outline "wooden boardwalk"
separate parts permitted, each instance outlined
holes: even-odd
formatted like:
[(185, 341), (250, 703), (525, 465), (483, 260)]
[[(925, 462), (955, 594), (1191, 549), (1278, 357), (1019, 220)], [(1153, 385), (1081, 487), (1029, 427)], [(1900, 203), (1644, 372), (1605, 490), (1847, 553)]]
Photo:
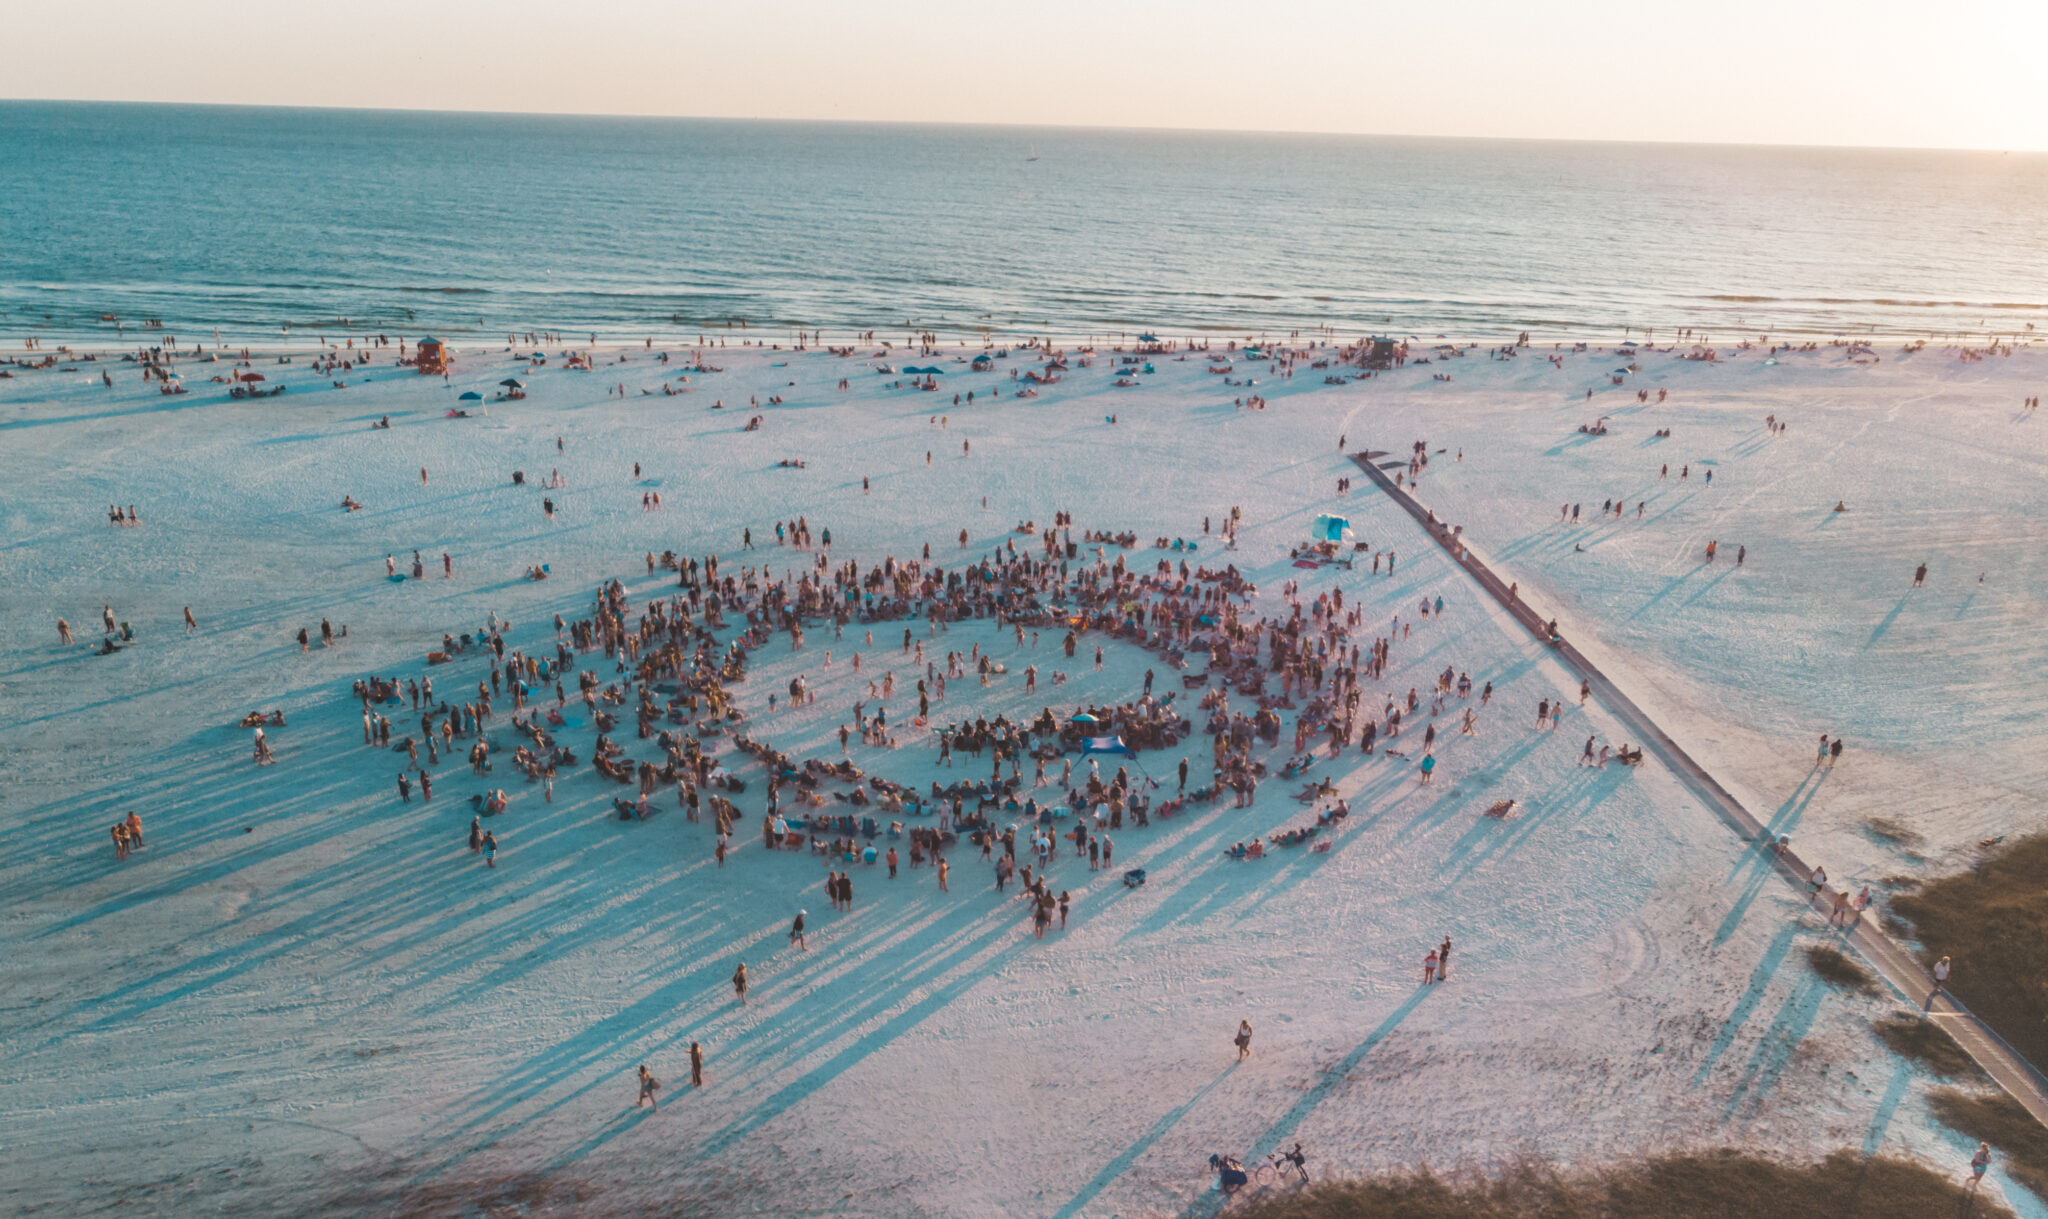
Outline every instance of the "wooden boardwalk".
[[(1946, 993), (1929, 1000), (1933, 981), (1911, 954), (1867, 918), (1860, 921), (1847, 938), (1901, 996), (1928, 1011), (1973, 1059), (2044, 1126), (2048, 1126), (2048, 1079), (1985, 1024)], [(1566, 639), (1559, 638), (1551, 647), (1560, 661), (1581, 676), (1604, 705), (1642, 738), (1645, 745), (1756, 851), (1771, 852), (1771, 840), (1762, 823), (1658, 726), (1644, 711)], [(1485, 592), (1542, 642), (1551, 640), (1547, 621), (1476, 556), (1448, 523), (1440, 521), (1374, 462), (1389, 455), (1372, 451), (1349, 455), (1374, 483), (1421, 526)], [(1795, 852), (1773, 853), (1776, 871), (1803, 893), (1808, 890), (1811, 870)], [(1824, 913), (1832, 910), (1832, 891), (1824, 888), (1808, 897), (1812, 906)]]

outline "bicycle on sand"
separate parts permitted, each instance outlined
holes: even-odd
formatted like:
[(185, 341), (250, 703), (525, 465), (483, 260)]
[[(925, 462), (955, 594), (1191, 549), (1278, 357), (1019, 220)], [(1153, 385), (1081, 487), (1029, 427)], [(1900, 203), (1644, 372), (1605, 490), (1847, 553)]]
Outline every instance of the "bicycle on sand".
[(1301, 1184), (1307, 1184), (1309, 1180), (1305, 1167), (1305, 1157), (1298, 1142), (1291, 1151), (1271, 1153), (1266, 1158), (1266, 1162), (1258, 1166), (1253, 1172), (1253, 1180), (1260, 1184), (1272, 1184), (1294, 1180)]

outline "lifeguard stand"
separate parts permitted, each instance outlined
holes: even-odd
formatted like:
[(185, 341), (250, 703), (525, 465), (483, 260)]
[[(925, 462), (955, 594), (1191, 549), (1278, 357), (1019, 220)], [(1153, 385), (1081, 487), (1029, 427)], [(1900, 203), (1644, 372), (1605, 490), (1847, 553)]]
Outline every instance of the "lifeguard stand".
[(444, 345), (440, 340), (432, 338), (423, 338), (417, 342), (415, 362), (416, 370), (423, 375), (445, 374), (448, 370), (447, 353)]

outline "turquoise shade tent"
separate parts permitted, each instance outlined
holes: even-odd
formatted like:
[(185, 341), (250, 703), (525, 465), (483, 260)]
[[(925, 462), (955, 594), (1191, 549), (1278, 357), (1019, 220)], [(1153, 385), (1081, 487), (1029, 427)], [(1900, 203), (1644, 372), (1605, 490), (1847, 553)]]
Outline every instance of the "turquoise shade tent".
[(1320, 542), (1343, 542), (1350, 533), (1350, 524), (1347, 518), (1325, 513), (1318, 515), (1311, 530), (1312, 540)]

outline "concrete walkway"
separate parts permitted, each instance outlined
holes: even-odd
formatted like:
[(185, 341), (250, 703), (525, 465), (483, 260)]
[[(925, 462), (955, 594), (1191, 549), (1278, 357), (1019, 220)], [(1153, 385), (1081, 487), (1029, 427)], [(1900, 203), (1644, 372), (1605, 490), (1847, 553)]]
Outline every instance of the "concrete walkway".
[[(2048, 1079), (1985, 1024), (1945, 993), (1930, 1000), (1933, 982), (1911, 954), (1865, 918), (1849, 933), (1849, 940), (1901, 996), (1930, 1013), (1972, 1058), (2043, 1125), (2048, 1127)], [(1762, 823), (1675, 742), (1647, 714), (1565, 638), (1551, 644), (1559, 660), (1582, 676), (1601, 703), (1631, 727), (1651, 751), (1755, 850), (1771, 851), (1771, 841)], [(1491, 597), (1540, 640), (1551, 640), (1547, 620), (1479, 560), (1448, 523), (1440, 521), (1374, 462), (1390, 455), (1371, 451), (1349, 455), (1383, 492), (1412, 516)], [(1776, 871), (1805, 893), (1812, 871), (1794, 851), (1776, 852)], [(1808, 900), (1823, 915), (1832, 910), (1832, 891), (1824, 888)]]

